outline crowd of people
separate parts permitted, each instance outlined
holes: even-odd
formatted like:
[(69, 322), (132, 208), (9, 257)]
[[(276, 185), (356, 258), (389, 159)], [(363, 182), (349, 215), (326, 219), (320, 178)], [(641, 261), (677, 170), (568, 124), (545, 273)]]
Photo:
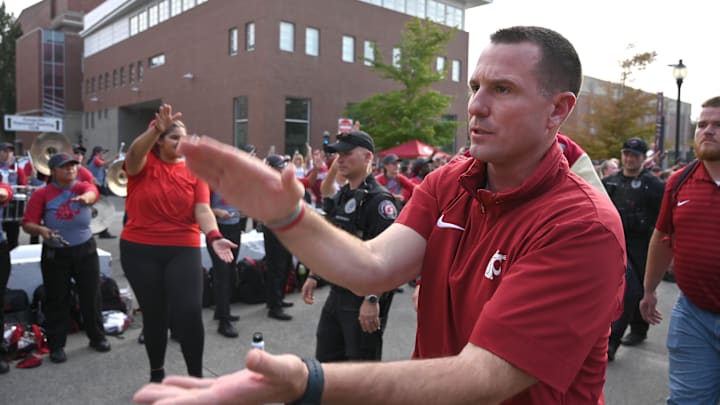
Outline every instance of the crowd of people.
[[(581, 62), (571, 43), (559, 33), (542, 27), (513, 27), (494, 32), (471, 75), (468, 107), (469, 145), (453, 155), (443, 152), (404, 160), (395, 154), (377, 154), (373, 137), (356, 125), (319, 150), (306, 145), (305, 154), (257, 156), (251, 144), (240, 150), (207, 137), (189, 137), (179, 114), (163, 104), (149, 126), (129, 147), (123, 166), (128, 176), (127, 219), (120, 237), (121, 265), (143, 311), (143, 333), (151, 383), (136, 392), (136, 402), (189, 403), (414, 403), (601, 404), (608, 361), (616, 361), (620, 346), (635, 347), (646, 341), (650, 326), (662, 321), (655, 290), (671, 268), (681, 294), (672, 312), (668, 336), (670, 404), (717, 404), (720, 399), (720, 331), (720, 250), (696, 247), (720, 236), (716, 205), (720, 184), (720, 96), (704, 102), (695, 133), (695, 161), (660, 171), (646, 141), (632, 136), (624, 142), (619, 156), (593, 164), (581, 148), (559, 130), (575, 106), (582, 77)], [(267, 263), (265, 294), (269, 318), (290, 321), (284, 287), (296, 259), (311, 270), (301, 289), (303, 302), (314, 305), (317, 283), (328, 283), (331, 290), (319, 313), (314, 359), (250, 350), (244, 371), (214, 379), (202, 379), (204, 341), (200, 237), (203, 233), (212, 259), (217, 332), (229, 338), (239, 336), (230, 309), (230, 292), (246, 217), (262, 223)], [(56, 154), (50, 160), (51, 175), (47, 185), (34, 192), (21, 223), (25, 232), (43, 237), (42, 272), (48, 294), (48, 339), (51, 361), (64, 362), (67, 285), (72, 277), (78, 286), (90, 346), (100, 352), (111, 350), (99, 321), (97, 255), (87, 212), (102, 192), (100, 174), (79, 181), (84, 146), (75, 148), (76, 155)], [(382, 362), (382, 340), (395, 291), (408, 282), (414, 283), (417, 329), (413, 361)], [(189, 377), (165, 377), (164, 364), (169, 328), (179, 341)], [(9, 225), (6, 239), (0, 239), (0, 282), (7, 282), (13, 227)], [(0, 205), (13, 200), (13, 185), (26, 184), (25, 175), (3, 175)], [(107, 167), (103, 148), (95, 148), (86, 164), (96, 170)], [(0, 169), (7, 171), (13, 145), (1, 144)]]

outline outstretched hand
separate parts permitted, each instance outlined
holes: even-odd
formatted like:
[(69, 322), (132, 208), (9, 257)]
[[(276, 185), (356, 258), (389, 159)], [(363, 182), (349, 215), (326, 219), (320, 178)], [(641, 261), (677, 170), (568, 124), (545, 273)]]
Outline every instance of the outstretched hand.
[(305, 365), (296, 355), (281, 355), (275, 356), (254, 348), (246, 356), (246, 369), (214, 379), (203, 379), (191, 377), (171, 376), (163, 380), (162, 384), (147, 384), (136, 393), (133, 398), (134, 402), (160, 405), (177, 404), (175, 405), (204, 403), (221, 404), (245, 404), (286, 403), (295, 401), (303, 395), (307, 383), (308, 371)]
[(295, 210), (299, 200), (304, 196), (304, 187), (295, 177), (293, 166), (289, 164), (284, 171), (280, 174), (256, 158), (234, 147), (205, 136), (199, 137), (194, 136), (181, 140), (177, 151), (185, 156), (187, 167), (194, 173), (208, 183), (211, 188), (221, 194), (226, 201), (254, 219), (269, 223), (281, 221), (291, 215)]
[(231, 263), (233, 261), (234, 257), (232, 250), (233, 249), (238, 247), (238, 245), (231, 241), (225, 238), (220, 238), (212, 242), (212, 247), (217, 256), (223, 261), (227, 263)]

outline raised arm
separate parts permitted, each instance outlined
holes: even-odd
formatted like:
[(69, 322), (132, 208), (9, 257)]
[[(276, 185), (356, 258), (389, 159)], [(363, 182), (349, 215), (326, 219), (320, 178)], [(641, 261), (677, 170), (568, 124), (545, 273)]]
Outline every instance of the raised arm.
[(171, 105), (164, 104), (160, 106), (159, 112), (155, 114), (156, 119), (153, 125), (135, 139), (131, 144), (126, 154), (124, 163), (126, 173), (130, 176), (138, 174), (144, 168), (148, 154), (152, 149), (155, 143), (165, 130), (171, 126), (174, 120), (179, 119), (182, 115), (180, 112), (173, 115)]
[[(417, 276), (420, 271), (426, 243), (425, 239), (408, 227), (395, 223), (375, 239), (365, 242), (331, 225), (322, 217), (299, 203), (303, 195), (303, 187), (295, 177), (291, 167), (286, 168), (281, 177), (277, 172), (241, 151), (207, 137), (197, 138), (181, 141), (179, 152), (186, 156), (188, 167), (237, 208), (251, 217), (270, 224), (293, 223), (289, 230), (276, 230), (276, 234), (287, 248), (314, 272), (322, 277), (351, 289), (359, 295), (389, 290)], [(245, 176), (236, 176), (243, 172)]]

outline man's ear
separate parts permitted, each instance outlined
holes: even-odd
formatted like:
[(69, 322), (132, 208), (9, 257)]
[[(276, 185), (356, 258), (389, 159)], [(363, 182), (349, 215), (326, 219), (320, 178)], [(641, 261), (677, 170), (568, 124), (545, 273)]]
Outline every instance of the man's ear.
[(548, 126), (551, 129), (557, 129), (566, 121), (576, 104), (577, 98), (572, 92), (562, 92), (554, 95), (553, 98), (553, 109), (549, 117)]

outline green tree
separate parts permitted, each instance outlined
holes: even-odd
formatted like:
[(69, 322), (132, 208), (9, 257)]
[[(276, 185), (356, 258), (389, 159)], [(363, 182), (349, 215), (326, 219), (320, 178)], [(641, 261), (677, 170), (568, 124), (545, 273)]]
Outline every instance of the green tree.
[[(5, 4), (3, 1), (0, 5), (0, 120), (6, 114), (13, 114), (16, 110), (15, 68), (15, 49), (16, 39), (23, 35), (19, 24), (12, 14), (7, 13)], [(0, 125), (0, 132), (4, 139), (6, 135), (2, 125)]]
[(456, 122), (443, 120), (442, 115), (448, 111), (452, 97), (440, 93), (430, 88), (432, 84), (441, 80), (445, 77), (446, 72), (438, 72), (435, 67), (436, 56), (445, 56), (446, 46), (455, 34), (456, 30), (442, 27), (428, 20), (414, 18), (406, 26), (399, 45), (400, 57), (395, 63), (385, 63), (378, 49), (374, 48), (374, 60), (369, 60), (372, 69), (384, 78), (396, 81), (401, 86), (399, 90), (375, 95), (348, 107), (344, 114), (362, 123), (362, 129), (372, 134), (378, 148), (383, 149), (414, 139), (433, 145), (442, 145), (451, 143), (457, 126)]
[(599, 159), (613, 157), (619, 157), (623, 142), (630, 137), (639, 137), (652, 144), (655, 132), (656, 95), (630, 87), (636, 71), (643, 70), (654, 61), (656, 56), (655, 51), (636, 54), (620, 63), (622, 69), (620, 83), (608, 82), (603, 84), (599, 90), (587, 95), (581, 95), (578, 104), (583, 103), (586, 114), (568, 122), (561, 130), (573, 138), (592, 158)]

